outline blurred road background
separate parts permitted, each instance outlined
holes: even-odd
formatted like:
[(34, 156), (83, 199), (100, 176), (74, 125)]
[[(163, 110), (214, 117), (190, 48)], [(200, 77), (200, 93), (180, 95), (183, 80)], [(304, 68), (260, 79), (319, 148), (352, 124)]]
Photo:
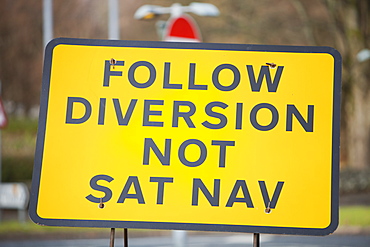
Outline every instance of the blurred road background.
[[(278, 247), (324, 247), (362, 247), (367, 246), (370, 241), (370, 236), (337, 236), (321, 237), (285, 236), (263, 235), (260, 242), (261, 246)], [(223, 246), (238, 247), (249, 247), (253, 246), (252, 234), (210, 234), (208, 235), (192, 236), (187, 239), (186, 246), (197, 247), (219, 247)], [(91, 240), (85, 239), (75, 240), (31, 241), (0, 242), (2, 247), (46, 247), (50, 246), (61, 247), (103, 247), (108, 246), (109, 241), (106, 239), (97, 239)], [(169, 247), (174, 246), (171, 237), (165, 237), (134, 238), (130, 238), (129, 242), (129, 246), (134, 247)], [(114, 246), (123, 246), (123, 239), (117, 238)]]

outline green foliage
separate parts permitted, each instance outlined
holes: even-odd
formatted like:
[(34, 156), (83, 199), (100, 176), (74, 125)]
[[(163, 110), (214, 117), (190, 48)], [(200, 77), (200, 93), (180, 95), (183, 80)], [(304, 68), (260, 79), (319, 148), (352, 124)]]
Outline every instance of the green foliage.
[(38, 121), (34, 119), (24, 118), (10, 118), (8, 125), (2, 132), (1, 138), (2, 150), (2, 163), (1, 182), (26, 182), (31, 180), (32, 175), (37, 129)]
[(13, 117), (8, 120), (8, 125), (3, 131), (4, 135), (9, 134), (19, 133), (30, 134), (36, 134), (38, 125), (38, 121), (37, 119), (23, 118), (18, 118)]
[(19, 156), (21, 157), (14, 156), (8, 157), (10, 156), (5, 156), (2, 160), (2, 182), (26, 182), (30, 181), (32, 177), (33, 165), (33, 157), (31, 156)]

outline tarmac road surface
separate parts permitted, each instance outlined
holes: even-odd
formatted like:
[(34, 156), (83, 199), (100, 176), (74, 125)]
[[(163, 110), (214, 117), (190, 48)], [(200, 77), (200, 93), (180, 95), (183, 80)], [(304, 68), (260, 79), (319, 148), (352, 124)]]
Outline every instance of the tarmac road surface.
[[(305, 236), (289, 236), (261, 234), (260, 247), (291, 247), (295, 246), (304, 247), (363, 247), (370, 246), (370, 236), (354, 236), (332, 235), (323, 237)], [(227, 246), (234, 247), (253, 247), (253, 234), (211, 234), (209, 235), (205, 235), (187, 236), (186, 243), (183, 247), (223, 247)], [(0, 246), (3, 247), (109, 247), (109, 239), (82, 239), (78, 240), (50, 240), (4, 241), (0, 241)], [(162, 237), (129, 238), (129, 247), (175, 247), (174, 242), (170, 236)], [(123, 238), (116, 238), (114, 247), (119, 247), (123, 246)]]

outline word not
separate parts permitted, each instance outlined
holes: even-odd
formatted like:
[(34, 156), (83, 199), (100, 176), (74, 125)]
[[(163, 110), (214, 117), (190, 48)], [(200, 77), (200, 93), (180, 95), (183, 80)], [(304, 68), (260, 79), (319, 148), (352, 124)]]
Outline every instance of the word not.
[[(178, 153), (178, 157), (181, 163), (189, 167), (196, 167), (201, 165), (206, 160), (207, 156), (207, 148), (205, 144), (201, 141), (196, 139), (190, 139), (185, 141), (179, 146)], [(152, 150), (163, 166), (164, 165), (169, 166), (170, 164), (171, 145), (172, 139), (165, 139), (165, 143), (164, 152), (162, 153), (152, 138), (145, 138), (144, 147), (143, 165), (149, 165), (150, 150)], [(219, 156), (219, 167), (225, 167), (226, 153), (226, 146), (235, 146), (235, 141), (212, 140), (211, 145), (220, 147)], [(185, 154), (186, 148), (190, 145), (195, 145), (199, 148), (200, 152), (199, 158), (194, 161), (190, 161), (186, 158)]]

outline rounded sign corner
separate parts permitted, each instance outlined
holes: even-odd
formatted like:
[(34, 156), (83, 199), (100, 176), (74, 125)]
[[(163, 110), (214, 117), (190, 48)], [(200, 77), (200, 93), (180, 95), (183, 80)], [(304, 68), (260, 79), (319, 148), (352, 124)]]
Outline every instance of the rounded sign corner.
[(51, 40), (47, 43), (47, 44), (45, 48), (45, 53), (47, 54), (48, 52), (52, 52), (54, 48), (60, 44), (63, 44), (66, 40), (66, 38), (56, 38)]
[(333, 222), (324, 230), (326, 230), (325, 233), (325, 235), (329, 235), (334, 233), (337, 229), (339, 224), (338, 225), (338, 221), (334, 222)]
[(308, 235), (312, 235), (325, 236), (330, 235), (334, 233), (338, 227), (338, 221), (334, 221), (336, 222), (331, 222), (328, 227), (321, 229), (319, 231), (314, 234), (310, 234)]
[(31, 206), (30, 206), (28, 211), (30, 219), (36, 224), (41, 225), (46, 225), (42, 222), (44, 222), (44, 219), (38, 215), (36, 210)]
[(335, 62), (340, 62), (341, 64), (342, 60), (342, 57), (339, 51), (332, 47), (326, 46), (328, 47), (323, 47), (325, 48), (327, 53), (331, 55), (334, 59)]

